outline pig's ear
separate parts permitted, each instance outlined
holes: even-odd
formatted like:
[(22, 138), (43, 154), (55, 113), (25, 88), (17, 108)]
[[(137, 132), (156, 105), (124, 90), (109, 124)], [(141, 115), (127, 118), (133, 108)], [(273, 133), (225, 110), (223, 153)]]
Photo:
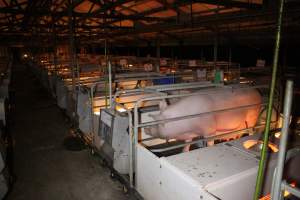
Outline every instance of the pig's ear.
[(159, 107), (160, 111), (162, 111), (166, 109), (167, 107), (167, 102), (164, 100), (163, 100), (159, 102)]

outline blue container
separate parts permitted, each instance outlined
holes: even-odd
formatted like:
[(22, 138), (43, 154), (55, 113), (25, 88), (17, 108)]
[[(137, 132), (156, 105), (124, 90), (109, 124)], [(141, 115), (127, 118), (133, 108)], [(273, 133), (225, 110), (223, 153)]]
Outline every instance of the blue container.
[(163, 77), (165, 78), (158, 79), (154, 79), (153, 81), (154, 85), (161, 85), (170, 84), (174, 84), (175, 82), (175, 78), (173, 77)]

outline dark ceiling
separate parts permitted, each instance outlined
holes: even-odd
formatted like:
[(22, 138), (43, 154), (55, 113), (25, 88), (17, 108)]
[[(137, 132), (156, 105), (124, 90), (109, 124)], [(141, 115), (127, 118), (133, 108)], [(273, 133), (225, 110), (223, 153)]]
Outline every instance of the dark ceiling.
[[(71, 31), (78, 44), (85, 44), (95, 43), (102, 44), (105, 39), (109, 42), (118, 45), (145, 45), (158, 43), (162, 45), (195, 44), (210, 44), (217, 40), (224, 43), (265, 43), (272, 42), (275, 34), (277, 14), (277, 0), (271, 0), (67, 0), (0, 0), (0, 40), (1, 44), (20, 45), (25, 44), (51, 46), (53, 42), (62, 43), (68, 42)], [(295, 44), (299, 42), (300, 2), (295, 0), (288, 0), (285, 6), (283, 37)]]

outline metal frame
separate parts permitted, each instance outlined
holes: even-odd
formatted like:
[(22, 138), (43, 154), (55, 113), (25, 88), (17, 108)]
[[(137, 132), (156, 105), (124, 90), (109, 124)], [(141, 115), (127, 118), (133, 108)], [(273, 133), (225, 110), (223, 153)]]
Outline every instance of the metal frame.
[[(145, 11), (138, 8), (152, 1), (148, 0), (138, 1), (128, 0), (102, 1), (90, 0), (85, 12), (81, 12), (76, 9), (88, 1), (81, 0), (63, 1), (40, 1), (2, 0), (3, 5), (0, 9), (0, 13), (5, 15), (0, 18), (0, 37), (4, 42), (15, 43), (23, 43), (28, 38), (34, 37), (37, 41), (31, 45), (37, 46), (41, 44), (52, 46), (54, 32), (57, 38), (57, 43), (64, 43), (65, 39), (69, 36), (67, 31), (69, 27), (66, 19), (69, 15), (69, 9), (76, 20), (73, 32), (75, 39), (84, 43), (93, 43), (105, 40), (123, 45), (130, 41), (145, 45), (149, 41), (153, 41), (157, 40), (175, 43), (181, 42), (189, 40), (187, 36), (191, 29), (199, 35), (208, 33), (211, 37), (214, 33), (214, 23), (221, 24), (226, 24), (226, 26), (218, 26), (220, 36), (230, 41), (230, 37), (227, 33), (228, 25), (238, 25), (233, 33), (239, 34), (241, 30), (254, 30), (256, 33), (264, 31), (264, 26), (275, 27), (276, 23), (273, 17), (275, 13), (271, 4), (263, 0), (259, 3), (250, 1), (226, 0), (222, 1), (214, 0), (176, 0), (172, 3), (162, 0), (155, 0), (155, 6)], [(298, 23), (298, 12), (288, 12), (292, 16), (286, 16), (290, 25)], [(213, 8), (209, 8), (199, 11), (193, 9), (202, 4), (206, 4), (213, 5)], [(205, 42), (206, 38), (197, 37), (197, 41)], [(173, 15), (165, 17), (164, 12), (171, 12)], [(294, 11), (298, 4), (295, 6), (290, 6), (291, 11)], [(127, 20), (133, 24), (121, 24)], [(174, 30), (181, 30), (183, 34), (172, 31)], [(147, 33), (153, 33), (147, 37)], [(144, 36), (137, 36), (142, 33)], [(191, 7), (192, 9), (182, 9)], [(267, 37), (269, 34), (263, 34)], [(251, 20), (254, 18), (259, 20)], [(253, 21), (257, 21), (254, 25)]]
[(299, 155), (300, 150), (298, 149), (291, 149), (286, 155), (287, 149), (288, 138), (289, 130), (289, 124), (291, 115), (291, 111), (293, 96), (293, 81), (289, 80), (288, 80), (286, 84), (285, 99), (284, 98), (283, 124), (280, 141), (278, 158), (277, 161), (277, 166), (274, 172), (273, 181), (272, 185), (271, 198), (275, 200), (279, 200), (283, 199), (283, 191), (286, 190), (291, 193), (297, 197), (300, 197), (300, 189), (298, 188), (291, 187), (285, 180), (281, 180), (284, 178), (283, 177), (284, 166), (287, 161), (298, 154)]
[[(135, 104), (134, 109), (133, 107), (134, 116), (133, 114), (134, 119), (132, 129), (129, 129), (131, 137), (129, 138), (133, 141), (129, 141), (133, 146), (134, 151), (132, 151), (132, 157), (133, 155), (132, 162), (134, 159), (135, 163), (131, 163), (133, 164), (131, 165), (136, 167), (136, 159), (133, 158), (135, 158), (136, 146), (138, 142), (138, 129), (142, 127), (146, 127), (146, 125), (144, 126), (145, 125), (139, 123), (139, 119), (138, 108), (141, 103), (145, 101), (159, 100), (173, 98), (178, 98), (182, 97), (193, 96), (201, 94), (211, 94), (216, 93), (216, 91), (210, 92), (197, 92), (188, 94), (170, 95), (165, 96), (149, 97), (139, 99)], [(144, 124), (152, 125), (160, 123), (164, 123), (166, 121), (174, 121), (178, 120), (182, 118), (190, 118), (202, 115), (201, 112), (200, 114), (194, 115), (190, 115), (182, 117), (174, 118), (175, 119), (160, 120), (159, 122), (151, 123), (146, 123)], [(130, 186), (134, 186), (133, 179), (133, 170), (132, 170), (129, 175), (130, 179)], [(258, 87), (260, 86), (254, 86), (256, 87), (252, 87), (238, 88), (241, 89), (260, 88)], [(195, 141), (196, 142), (203, 141), (203, 139), (198, 139), (200, 140)], [(234, 89), (234, 88), (226, 86), (228, 87), (226, 88), (230, 88)], [(228, 133), (228, 135), (229, 135), (233, 133)], [(184, 88), (180, 88), (178, 89), (182, 89)], [(219, 111), (215, 111), (213, 112), (217, 112)], [(223, 136), (226, 135), (225, 133)]]

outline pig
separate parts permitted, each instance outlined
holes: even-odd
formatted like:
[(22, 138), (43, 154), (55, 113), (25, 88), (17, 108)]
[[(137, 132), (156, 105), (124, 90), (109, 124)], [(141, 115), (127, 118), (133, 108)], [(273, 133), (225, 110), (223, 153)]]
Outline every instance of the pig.
[[(201, 115), (197, 117), (168, 122), (151, 127), (145, 128), (145, 133), (154, 137), (165, 139), (171, 139), (182, 140), (188, 142), (192, 141), (193, 138), (201, 136), (205, 137), (217, 134), (221, 134), (237, 130), (255, 126), (261, 107), (262, 98), (259, 92), (255, 89), (236, 89), (234, 90), (225, 88), (215, 93), (207, 94), (200, 94), (183, 98), (175, 103), (168, 106), (165, 102), (160, 102), (160, 114), (150, 116), (155, 120), (160, 120), (184, 116), (192, 115), (214, 111), (251, 105), (256, 105), (253, 106), (235, 110), (213, 113)], [(188, 151), (189, 147), (188, 145), (183, 151)]]

